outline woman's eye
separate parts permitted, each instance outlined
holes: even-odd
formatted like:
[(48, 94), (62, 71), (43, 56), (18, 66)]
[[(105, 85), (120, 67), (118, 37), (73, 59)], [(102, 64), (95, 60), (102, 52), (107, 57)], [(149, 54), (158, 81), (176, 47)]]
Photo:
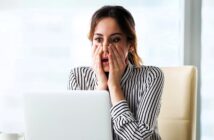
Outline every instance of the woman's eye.
[(112, 41), (114, 43), (118, 43), (120, 40), (120, 38), (113, 38)]
[(102, 41), (102, 38), (95, 38), (95, 40), (99, 43), (103, 42)]

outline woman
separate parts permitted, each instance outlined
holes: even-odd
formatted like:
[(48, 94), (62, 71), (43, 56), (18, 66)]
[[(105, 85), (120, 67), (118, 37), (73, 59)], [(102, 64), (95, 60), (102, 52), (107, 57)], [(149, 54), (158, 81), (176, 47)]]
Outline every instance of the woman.
[(158, 67), (141, 65), (141, 60), (137, 53), (137, 43), (135, 27), (135, 23), (133, 18), (129, 11), (120, 6), (104, 6), (96, 11), (92, 17), (89, 38), (92, 43), (93, 67), (79, 67), (71, 70), (69, 81), (69, 89), (74, 90), (108, 90), (109, 92), (112, 104), (111, 114), (113, 125), (113, 133), (114, 140), (159, 140), (161, 139), (158, 133), (157, 119), (160, 109), (160, 100), (162, 92), (164, 75)]

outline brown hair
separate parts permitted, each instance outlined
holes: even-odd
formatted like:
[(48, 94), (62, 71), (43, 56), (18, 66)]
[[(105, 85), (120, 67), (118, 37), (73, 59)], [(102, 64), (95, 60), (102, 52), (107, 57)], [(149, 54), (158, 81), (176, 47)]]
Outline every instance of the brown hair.
[(128, 58), (130, 62), (138, 67), (142, 64), (142, 61), (137, 52), (137, 40), (135, 28), (135, 23), (133, 18), (130, 12), (121, 6), (103, 6), (94, 13), (91, 19), (91, 23), (90, 30), (88, 38), (92, 41), (93, 39), (95, 28), (99, 21), (104, 18), (109, 17), (113, 18), (118, 24), (127, 37), (127, 41), (131, 43), (133, 46), (133, 51), (129, 52), (128, 54)]

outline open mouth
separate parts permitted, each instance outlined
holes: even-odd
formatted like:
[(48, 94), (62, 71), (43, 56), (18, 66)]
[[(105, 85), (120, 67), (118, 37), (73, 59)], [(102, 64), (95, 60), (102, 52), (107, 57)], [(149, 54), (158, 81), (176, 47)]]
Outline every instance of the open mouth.
[(103, 58), (102, 61), (102, 63), (108, 63), (108, 58)]

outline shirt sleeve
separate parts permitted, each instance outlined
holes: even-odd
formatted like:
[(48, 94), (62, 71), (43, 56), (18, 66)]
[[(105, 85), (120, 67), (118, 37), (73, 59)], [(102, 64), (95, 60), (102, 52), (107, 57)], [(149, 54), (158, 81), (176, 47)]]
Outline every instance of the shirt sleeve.
[(111, 108), (111, 113), (113, 121), (113, 127), (116, 133), (124, 140), (132, 139), (133, 140), (144, 140), (152, 136), (153, 132), (154, 134), (158, 115), (160, 110), (160, 100), (162, 93), (163, 86), (164, 80), (164, 76), (161, 70), (160, 69), (155, 67), (155, 69), (149, 71), (146, 83), (148, 87), (146, 91), (143, 94), (141, 98), (139, 103), (137, 113), (135, 118), (129, 108), (128, 104), (126, 100), (121, 101)]
[(77, 80), (75, 74), (75, 69), (72, 69), (70, 73), (68, 85), (67, 89), (70, 90), (79, 90), (80, 88), (79, 83), (78, 85)]

